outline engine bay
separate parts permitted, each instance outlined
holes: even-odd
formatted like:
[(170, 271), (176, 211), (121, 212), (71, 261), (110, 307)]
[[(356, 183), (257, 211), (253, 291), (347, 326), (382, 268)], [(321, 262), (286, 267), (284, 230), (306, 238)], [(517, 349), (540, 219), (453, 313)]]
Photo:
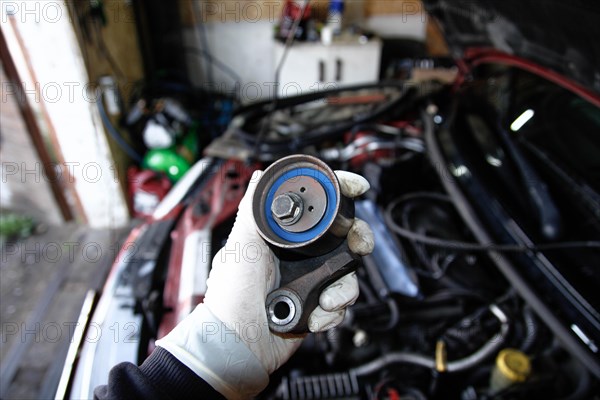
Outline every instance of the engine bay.
[[(465, 163), (444, 163), (432, 155), (432, 139), (450, 142), (460, 136), (458, 119), (450, 121), (460, 93), (431, 82), (415, 87), (384, 86), (303, 99), (296, 106), (283, 100), (280, 109), (259, 119), (256, 107), (238, 121), (235, 137), (246, 143), (246, 148), (257, 149), (264, 163), (295, 150), (317, 155), (335, 168), (353, 171), (367, 177), (373, 189), (361, 200), (356, 202), (356, 215), (369, 223), (375, 234), (376, 247), (373, 254), (364, 258), (364, 267), (357, 272), (361, 295), (350, 309), (342, 325), (327, 332), (309, 335), (300, 349), (282, 369), (276, 372), (261, 398), (278, 399), (363, 398), (380, 399), (458, 398), (462, 399), (587, 398), (598, 390), (598, 383), (586, 367), (564, 347), (563, 338), (555, 334), (496, 265), (495, 258), (548, 253), (553, 257), (561, 249), (579, 256), (590, 252), (592, 259), (598, 260), (597, 230), (585, 235), (562, 232), (560, 236), (544, 238), (544, 216), (533, 217), (533, 223), (519, 219), (515, 225), (542, 225), (542, 235), (535, 234), (535, 243), (480, 244), (460, 212), (461, 205), (448, 191), (448, 181), (454, 182), (471, 173)], [(511, 168), (511, 143), (504, 142), (490, 156), (483, 143), (476, 153), (497, 169), (502, 162), (510, 171), (500, 171), (509, 182), (518, 187), (519, 173), (543, 170), (523, 163)], [(498, 76), (517, 74), (500, 69), (468, 84), (483, 92), (499, 89)], [(527, 195), (513, 186), (515, 200), (521, 207), (517, 214), (535, 214), (536, 204), (528, 206)], [(476, 142), (485, 134), (485, 126), (470, 119)], [(539, 190), (551, 201), (559, 195), (542, 183)], [(489, 114), (479, 113), (479, 118), (489, 123)], [(512, 360), (514, 370), (507, 371), (507, 359)], [(488, 178), (486, 185), (497, 185)], [(521, 140), (517, 147), (528, 145)]]
[[(286, 366), (273, 376), (263, 398), (282, 399), (352, 398), (391, 399), (460, 398), (465, 399), (555, 397), (568, 397), (577, 391), (587, 392), (591, 379), (587, 371), (562, 348), (548, 329), (512, 288), (485, 252), (422, 244), (417, 240), (394, 238), (384, 241), (377, 232), (379, 223), (385, 231), (386, 220), (414, 233), (462, 243), (474, 240), (453, 206), (426, 156), (418, 154), (410, 159), (380, 170), (380, 181), (392, 180), (403, 184), (383, 186), (398, 188), (396, 193), (385, 192), (384, 198), (393, 199), (384, 211), (378, 213), (376, 199), (357, 202), (357, 215), (374, 227), (376, 242), (375, 254), (364, 258), (364, 267), (357, 272), (361, 294), (341, 326), (325, 333), (311, 334)], [(495, 387), (492, 377), (496, 364), (496, 354), (502, 349), (516, 349), (526, 355), (536, 378), (505, 387)], [(413, 171), (420, 171), (419, 178), (411, 177)]]

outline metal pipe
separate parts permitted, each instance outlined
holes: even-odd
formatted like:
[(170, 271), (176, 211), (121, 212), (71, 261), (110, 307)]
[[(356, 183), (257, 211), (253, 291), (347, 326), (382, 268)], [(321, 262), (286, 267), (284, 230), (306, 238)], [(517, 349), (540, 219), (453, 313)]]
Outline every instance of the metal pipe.
[[(493, 303), (489, 308), (496, 318), (500, 321), (501, 325), (499, 333), (490, 339), (477, 351), (471, 355), (462, 359), (448, 362), (446, 368), (448, 373), (462, 371), (468, 369), (478, 364), (491, 355), (501, 347), (508, 332), (509, 327), (508, 318), (504, 312)], [(435, 370), (436, 364), (434, 358), (414, 353), (400, 352), (396, 352), (384, 355), (368, 363), (353, 369), (350, 371), (359, 376), (368, 375), (392, 364), (403, 363), (412, 364)]]

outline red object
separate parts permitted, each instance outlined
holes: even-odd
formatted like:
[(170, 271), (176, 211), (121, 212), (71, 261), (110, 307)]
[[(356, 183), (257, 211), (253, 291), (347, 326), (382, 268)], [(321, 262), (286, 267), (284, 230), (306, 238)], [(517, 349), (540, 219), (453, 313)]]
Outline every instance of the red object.
[(351, 169), (358, 169), (363, 167), (365, 163), (372, 161), (376, 161), (384, 159), (391, 159), (395, 157), (397, 152), (396, 148), (386, 148), (371, 150), (369, 149), (369, 145), (377, 140), (377, 137), (370, 132), (361, 131), (346, 134), (345, 139), (346, 145), (355, 145), (356, 154), (348, 160), (351, 167)]
[(157, 206), (170, 190), (172, 186), (171, 181), (163, 174), (149, 170), (141, 170), (134, 166), (129, 168), (127, 173), (130, 205), (134, 217), (139, 218), (149, 218), (152, 214)]
[[(297, 20), (303, 8), (303, 3), (295, 0), (287, 0), (284, 6), (277, 35), (280, 40), (286, 41), (292, 29), (295, 20)], [(301, 40), (305, 40), (306, 38), (307, 23), (311, 14), (310, 4), (306, 4), (304, 13), (301, 18), (299, 28), (296, 32), (296, 39)]]
[[(204, 267), (201, 261), (194, 266), (194, 271), (185, 271), (184, 261), (186, 248), (186, 240), (201, 231), (206, 230), (210, 231), (225, 221), (234, 216), (253, 172), (261, 166), (257, 164), (247, 165), (240, 161), (230, 160), (224, 163), (214, 174), (199, 194), (185, 209), (171, 234), (172, 243), (167, 274), (163, 296), (163, 307), (169, 311), (164, 314), (159, 327), (157, 339), (162, 337), (175, 327), (175, 325), (203, 300), (204, 294), (188, 282), (198, 280), (195, 276), (199, 269)], [(210, 264), (210, 247), (200, 246), (201, 258)]]
[[(284, 17), (289, 17), (292, 21), (297, 19), (301, 12), (303, 7), (301, 2), (296, 1), (292, 0), (287, 0), (284, 9)], [(306, 20), (310, 17), (311, 13), (311, 9), (310, 4), (307, 4), (302, 20)]]
[(470, 48), (465, 51), (463, 60), (458, 62), (460, 72), (456, 84), (459, 85), (464, 81), (466, 75), (477, 65), (488, 63), (499, 63), (516, 67), (540, 76), (576, 94), (587, 101), (600, 108), (600, 96), (591, 90), (549, 68), (543, 67), (528, 60), (493, 49)]

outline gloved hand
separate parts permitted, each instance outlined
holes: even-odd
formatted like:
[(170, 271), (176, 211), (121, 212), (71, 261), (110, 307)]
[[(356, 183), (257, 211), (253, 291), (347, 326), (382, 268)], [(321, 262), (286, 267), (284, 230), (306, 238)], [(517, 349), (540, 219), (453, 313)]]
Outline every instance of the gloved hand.
[[(165, 337), (155, 343), (167, 350), (228, 399), (248, 398), (256, 395), (266, 387), (269, 375), (287, 361), (301, 343), (303, 336), (274, 334), (269, 330), (265, 308), (266, 295), (279, 286), (279, 261), (257, 232), (252, 212), (252, 198), (262, 171), (255, 171), (245, 195), (240, 204), (234, 226), (225, 246), (215, 256), (207, 283), (208, 289), (203, 302)], [(309, 329), (314, 332), (330, 329), (343, 321), (346, 307), (354, 303), (359, 295), (357, 277), (352, 273), (341, 278), (323, 291), (319, 300), (319, 305), (309, 316)], [(356, 219), (348, 234), (348, 245), (353, 252), (363, 256), (372, 252), (374, 245), (372, 232), (364, 221)], [(336, 171), (343, 195), (354, 198), (369, 190), (369, 183), (361, 176), (343, 171)]]

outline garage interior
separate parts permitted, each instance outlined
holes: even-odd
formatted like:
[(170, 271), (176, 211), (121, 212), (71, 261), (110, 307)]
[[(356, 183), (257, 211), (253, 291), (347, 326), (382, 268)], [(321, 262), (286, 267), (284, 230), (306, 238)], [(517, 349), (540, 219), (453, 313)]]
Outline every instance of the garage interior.
[[(356, 216), (368, 222), (375, 235), (376, 250), (357, 269), (361, 295), (338, 330), (308, 336), (295, 359), (271, 376), (271, 383), (259, 397), (274, 399), (365, 398), (459, 398), (463, 399), (600, 398), (600, 303), (594, 291), (600, 281), (600, 140), (600, 50), (595, 43), (600, 8), (580, 0), (570, 6), (554, 1), (539, 7), (539, 19), (528, 20), (537, 6), (531, 1), (509, 7), (469, 1), (421, 0), (93, 0), (85, 1), (3, 1), (0, 7), (0, 108), (0, 325), (0, 399), (91, 398), (94, 385), (108, 383), (108, 366), (98, 366), (91, 353), (112, 353), (102, 363), (129, 361), (139, 365), (154, 348), (154, 342), (192, 310), (179, 308), (186, 275), (171, 282), (172, 275), (184, 270), (189, 251), (211, 258), (224, 245), (252, 171), (292, 154), (314, 155), (332, 166), (364, 175), (372, 189), (354, 203)], [(119, 279), (128, 277), (133, 295), (120, 319), (99, 318), (98, 310), (117, 306)], [(211, 260), (193, 273), (192, 306), (202, 301)], [(549, 134), (543, 140), (535, 130), (576, 129), (569, 143)], [(499, 368), (505, 355), (528, 365), (525, 372)], [(191, 237), (208, 245), (185, 250)], [(144, 266), (152, 265), (151, 280), (141, 279)], [(562, 121), (540, 126), (544, 114)], [(415, 362), (403, 359), (403, 354), (424, 356)], [(556, 19), (562, 13), (580, 25)], [(475, 168), (479, 160), (495, 172)], [(496, 112), (503, 118), (486, 125)], [(556, 29), (544, 36), (551, 23)]]

